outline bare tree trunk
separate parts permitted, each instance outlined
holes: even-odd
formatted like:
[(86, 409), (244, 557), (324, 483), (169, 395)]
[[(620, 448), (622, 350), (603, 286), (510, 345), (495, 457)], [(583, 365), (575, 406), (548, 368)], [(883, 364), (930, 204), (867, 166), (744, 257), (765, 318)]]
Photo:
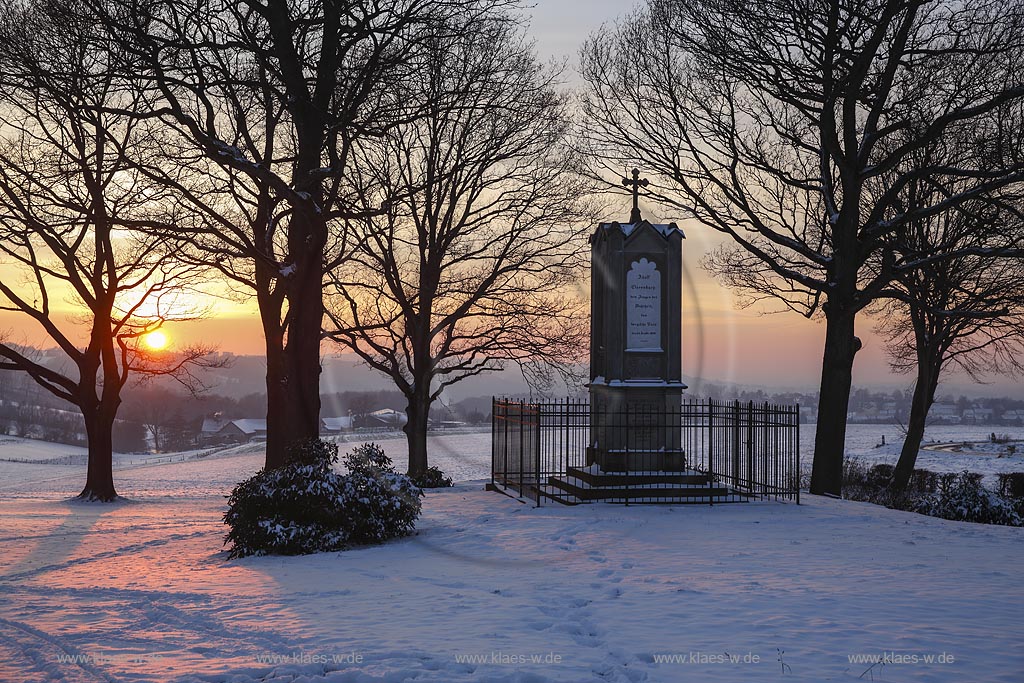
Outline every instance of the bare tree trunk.
[[(316, 245), (317, 239), (306, 240), (298, 240), (300, 244), (309, 245), (309, 256), (297, 263), (296, 270), (286, 283), (280, 283), (284, 293), (273, 289), (270, 282), (278, 273), (258, 272), (258, 297), (266, 347), (267, 433), (266, 469), (275, 469), (288, 463), (288, 451), (295, 443), (319, 437), (320, 398), (319, 387), (320, 372), (320, 345), (323, 312), (322, 291), (322, 256)], [(315, 226), (303, 228), (298, 223), (302, 218), (297, 216), (291, 228), (292, 232), (313, 233)], [(287, 313), (282, 326), (283, 298), (287, 298)]]
[(267, 431), (265, 468), (270, 471), (286, 464), (289, 444), (286, 426), (288, 418), (285, 407), (288, 401), (287, 383), (288, 379), (285, 363), (283, 345), (268, 336), (266, 345)]
[(93, 409), (83, 410), (88, 444), (88, 459), (87, 482), (79, 498), (90, 501), (110, 502), (117, 498), (112, 475), (112, 434), (115, 412), (104, 410), (101, 406)]
[(429, 383), (425, 391), (417, 387), (409, 399), (407, 410), (407, 420), (404, 430), (406, 434), (409, 448), (409, 459), (408, 474), (412, 477), (417, 477), (425, 474), (428, 466), (427, 446), (428, 420), (431, 401), (429, 395)]
[(848, 411), (854, 358), (861, 345), (855, 334), (855, 313), (852, 309), (828, 305), (826, 309), (826, 335), (824, 349), (810, 493), (822, 495), (841, 496), (842, 472)]
[(321, 251), (315, 250), (304, 268), (299, 271), (300, 280), (290, 283), (288, 294), (288, 339), (282, 351), (287, 380), (283, 384), (283, 410), (285, 417), (279, 436), (287, 448), (298, 442), (317, 438), (319, 434), (320, 406), (320, 376), (321, 372), (320, 343), (322, 332), (323, 317)]
[(941, 367), (931, 359), (936, 356), (929, 352), (919, 354), (917, 368), (917, 376), (906, 435), (890, 486), (895, 493), (902, 493), (906, 489), (914, 469), (924, 434), (928, 413), (933, 402), (937, 388)]

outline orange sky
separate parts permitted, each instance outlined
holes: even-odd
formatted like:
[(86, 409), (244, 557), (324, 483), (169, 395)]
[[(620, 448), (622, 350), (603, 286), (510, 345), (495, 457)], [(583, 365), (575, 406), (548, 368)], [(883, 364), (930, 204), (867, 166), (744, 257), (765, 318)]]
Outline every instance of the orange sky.
[[(684, 242), (684, 266), (694, 287), (684, 286), (683, 338), (684, 342), (684, 374), (712, 380), (782, 388), (816, 388), (820, 369), (824, 325), (793, 313), (764, 315), (756, 310), (740, 310), (735, 307), (733, 295), (699, 267), (700, 258), (721, 239), (715, 232), (696, 224), (685, 224), (687, 238)], [(167, 324), (165, 330), (173, 345), (199, 341), (217, 346), (223, 351), (244, 355), (263, 355), (263, 340), (255, 305), (215, 300), (209, 318), (195, 322)], [(870, 321), (863, 319), (859, 334), (867, 343), (858, 358), (856, 381), (860, 384), (893, 383), (909, 384), (910, 380), (889, 376), (883, 349), (870, 330)], [(14, 313), (0, 312), (0, 335), (7, 331), (8, 339), (51, 347), (34, 323)], [(644, 215), (652, 220), (668, 222), (670, 218), (658, 216), (647, 210)], [(584, 294), (588, 297), (589, 285), (583, 282)]]
[[(718, 242), (718, 234), (698, 225), (687, 224), (683, 263), (696, 287), (684, 291), (684, 374), (713, 380), (785, 388), (816, 388), (820, 371), (824, 325), (792, 313), (764, 315), (755, 310), (737, 310), (732, 294), (698, 267), (701, 256)], [(571, 73), (577, 49), (589, 33), (635, 6), (636, 2), (617, 0), (539, 0), (531, 11), (533, 18), (532, 32), (541, 56), (566, 59)], [(172, 342), (181, 343), (198, 340), (218, 345), (221, 350), (241, 354), (262, 355), (262, 334), (254, 306), (217, 301), (211, 318), (193, 323), (170, 324), (166, 330)], [(911, 378), (890, 375), (883, 346), (871, 330), (871, 321), (862, 317), (857, 334), (865, 341), (855, 367), (855, 384), (911, 387)], [(0, 311), (0, 337), (7, 331), (12, 341), (44, 342), (37, 330), (16, 314)], [(645, 218), (667, 222), (677, 218), (645, 209)], [(1014, 392), (1014, 387), (1007, 383), (992, 386), (987, 393)], [(628, 198), (622, 197), (623, 212), (628, 208)]]

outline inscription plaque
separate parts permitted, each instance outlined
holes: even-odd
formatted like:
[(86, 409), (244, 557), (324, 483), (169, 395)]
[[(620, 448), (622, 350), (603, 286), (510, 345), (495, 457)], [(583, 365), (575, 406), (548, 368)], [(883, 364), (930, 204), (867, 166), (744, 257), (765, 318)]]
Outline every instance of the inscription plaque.
[(657, 269), (657, 264), (645, 258), (633, 262), (627, 275), (626, 328), (626, 350), (658, 351), (662, 350), (661, 332), (661, 275)]

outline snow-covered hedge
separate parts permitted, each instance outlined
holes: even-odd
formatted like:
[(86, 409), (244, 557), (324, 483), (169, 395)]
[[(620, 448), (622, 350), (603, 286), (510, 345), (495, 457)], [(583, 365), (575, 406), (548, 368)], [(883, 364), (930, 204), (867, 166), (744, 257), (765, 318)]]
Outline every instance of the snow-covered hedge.
[(413, 478), (414, 483), (422, 489), (452, 487), (454, 482), (450, 477), (446, 476), (444, 472), (435, 466), (429, 466), (424, 474)]
[(1024, 501), (1007, 494), (1013, 489), (1009, 481), (1000, 480), (1000, 491), (991, 490), (982, 484), (982, 475), (969, 472), (939, 474), (925, 470), (914, 470), (906, 491), (896, 494), (889, 487), (894, 467), (886, 464), (877, 464), (869, 468), (854, 460), (848, 459), (844, 462), (843, 479), (843, 497), (852, 500), (864, 501), (899, 509), (952, 520), (1015, 526), (1024, 526)]
[(982, 484), (981, 475), (964, 471), (958, 474), (941, 475), (938, 490), (933, 494), (916, 499), (911, 509), (920, 513), (952, 520), (1014, 526), (1020, 526), (1024, 523), (1012, 503)]
[(252, 555), (279, 554), (290, 555), (342, 550), (353, 545), (376, 543), (412, 533), (421, 508), (421, 492), (408, 477), (397, 472), (379, 446), (368, 444), (356, 448), (344, 461), (350, 473), (343, 475), (333, 471), (339, 455), (336, 444), (312, 439), (293, 450), (290, 464), (274, 470), (263, 470), (235, 487), (229, 499), (224, 521), (230, 528), (225, 541), (230, 544), (229, 557), (234, 558)]

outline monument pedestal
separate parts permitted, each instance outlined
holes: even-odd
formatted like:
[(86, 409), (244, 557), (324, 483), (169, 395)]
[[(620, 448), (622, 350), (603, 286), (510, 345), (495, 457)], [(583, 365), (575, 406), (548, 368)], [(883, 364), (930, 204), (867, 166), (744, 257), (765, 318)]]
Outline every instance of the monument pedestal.
[(649, 471), (679, 472), (686, 469), (686, 457), (681, 445), (680, 412), (682, 383), (619, 382), (608, 385), (591, 384), (591, 444), (589, 464), (597, 464), (603, 472), (626, 472)]
[(635, 223), (622, 224), (614, 222), (600, 224), (592, 238), (592, 342), (590, 382), (591, 430), (587, 462), (606, 472), (680, 472), (686, 469), (686, 458), (681, 446), (680, 410), (682, 390), (686, 388), (681, 379), (681, 330), (682, 232), (675, 224), (655, 225), (639, 218), (639, 212), (634, 210)]

